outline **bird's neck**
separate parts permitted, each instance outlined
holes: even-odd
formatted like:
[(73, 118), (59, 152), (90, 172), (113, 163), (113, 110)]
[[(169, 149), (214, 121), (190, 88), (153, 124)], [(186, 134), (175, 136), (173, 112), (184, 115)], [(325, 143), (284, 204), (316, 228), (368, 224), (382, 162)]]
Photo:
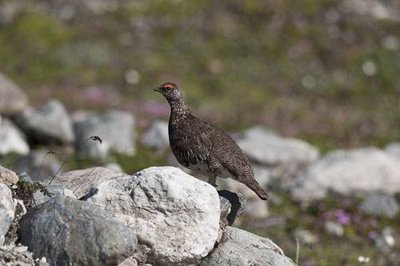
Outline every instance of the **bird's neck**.
[(190, 112), (189, 108), (188, 107), (185, 103), (183, 99), (171, 99), (170, 98), (169, 103), (171, 107), (171, 115), (176, 115), (180, 116), (189, 114)]

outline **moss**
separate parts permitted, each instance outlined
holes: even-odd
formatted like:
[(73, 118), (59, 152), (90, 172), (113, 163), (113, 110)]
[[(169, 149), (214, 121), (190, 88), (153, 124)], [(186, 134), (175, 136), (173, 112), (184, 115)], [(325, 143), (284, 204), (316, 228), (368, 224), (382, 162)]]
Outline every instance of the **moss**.
[(134, 173), (136, 172), (152, 166), (161, 166), (168, 165), (166, 155), (165, 153), (161, 153), (157, 154), (153, 149), (144, 147), (139, 147), (134, 157), (118, 154), (114, 154), (113, 157), (118, 164), (123, 168), (126, 173)]

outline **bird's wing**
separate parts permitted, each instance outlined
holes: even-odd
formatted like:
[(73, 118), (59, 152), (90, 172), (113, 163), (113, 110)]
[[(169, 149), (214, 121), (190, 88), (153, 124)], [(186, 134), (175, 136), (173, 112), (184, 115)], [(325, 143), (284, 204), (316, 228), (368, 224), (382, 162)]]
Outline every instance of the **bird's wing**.
[(201, 125), (202, 131), (200, 138), (203, 145), (208, 147), (210, 157), (217, 161), (233, 175), (236, 176), (253, 176), (254, 174), (252, 168), (248, 159), (240, 148), (234, 140), (226, 133), (223, 130), (206, 123), (202, 121)]

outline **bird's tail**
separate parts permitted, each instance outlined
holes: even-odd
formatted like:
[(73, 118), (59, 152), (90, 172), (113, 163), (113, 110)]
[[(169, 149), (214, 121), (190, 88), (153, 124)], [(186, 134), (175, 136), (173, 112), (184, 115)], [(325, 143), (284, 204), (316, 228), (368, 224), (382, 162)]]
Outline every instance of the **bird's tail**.
[(251, 180), (246, 180), (246, 182), (242, 182), (247, 186), (259, 196), (262, 200), (266, 200), (268, 199), (268, 195), (267, 193), (259, 184), (254, 178), (249, 179)]

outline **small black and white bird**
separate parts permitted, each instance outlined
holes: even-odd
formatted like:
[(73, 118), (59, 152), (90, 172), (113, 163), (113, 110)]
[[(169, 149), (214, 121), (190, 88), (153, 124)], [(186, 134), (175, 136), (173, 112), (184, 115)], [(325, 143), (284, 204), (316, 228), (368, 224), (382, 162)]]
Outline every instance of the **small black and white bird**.
[(266, 192), (258, 183), (254, 178), (254, 173), (251, 165), (248, 159), (231, 137), (222, 130), (199, 119), (193, 115), (185, 103), (181, 93), (176, 84), (168, 82), (154, 89), (154, 90), (161, 93), (167, 100), (171, 108), (171, 112), (169, 122), (169, 140), (171, 149), (174, 155), (180, 164), (196, 173), (207, 177), (210, 184), (215, 185), (216, 177), (225, 177), (230, 176), (234, 179), (244, 184), (256, 193), (261, 199), (266, 200), (268, 197)]

